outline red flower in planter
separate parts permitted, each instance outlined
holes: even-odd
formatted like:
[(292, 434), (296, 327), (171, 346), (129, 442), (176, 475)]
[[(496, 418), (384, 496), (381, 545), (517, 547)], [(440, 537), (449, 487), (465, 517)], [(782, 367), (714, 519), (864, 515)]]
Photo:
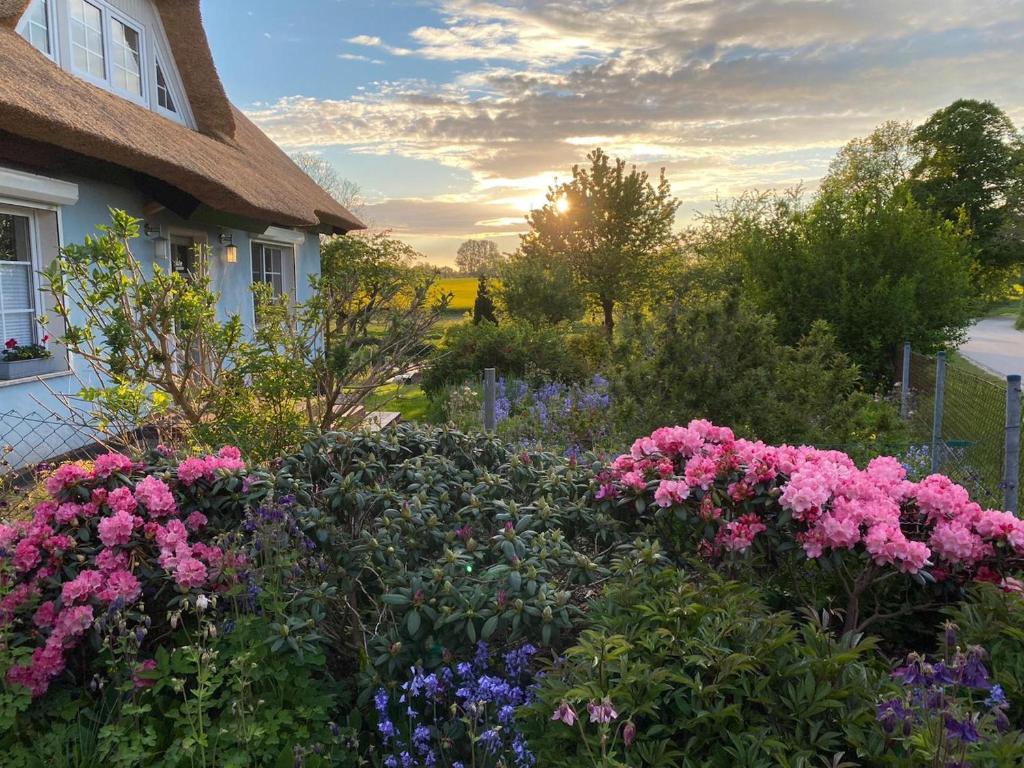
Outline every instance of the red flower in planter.
[(13, 349), (17, 346), (17, 342), (15, 338), (9, 338), (5, 343), (5, 347), (8, 349)]

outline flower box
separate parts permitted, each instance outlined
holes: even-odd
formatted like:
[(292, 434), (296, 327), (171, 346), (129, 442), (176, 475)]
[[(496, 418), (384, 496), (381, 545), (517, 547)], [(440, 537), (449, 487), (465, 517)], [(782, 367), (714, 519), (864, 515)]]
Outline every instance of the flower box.
[(39, 358), (15, 361), (0, 361), (0, 380), (11, 380), (35, 377), (60, 371), (62, 360), (57, 356), (47, 358)]

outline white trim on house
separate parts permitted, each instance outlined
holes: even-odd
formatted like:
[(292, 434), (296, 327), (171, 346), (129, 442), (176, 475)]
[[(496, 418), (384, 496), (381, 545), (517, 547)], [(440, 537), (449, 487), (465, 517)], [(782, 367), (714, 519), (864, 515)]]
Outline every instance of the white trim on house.
[(73, 205), (79, 201), (79, 189), (77, 184), (28, 173), (0, 167), (0, 198), (5, 198), (14, 204), (28, 202), (50, 206)]
[(255, 240), (261, 240), (281, 244), (300, 245), (304, 243), (306, 239), (306, 233), (301, 231), (278, 227), (271, 226), (262, 234), (252, 233), (251, 238)]

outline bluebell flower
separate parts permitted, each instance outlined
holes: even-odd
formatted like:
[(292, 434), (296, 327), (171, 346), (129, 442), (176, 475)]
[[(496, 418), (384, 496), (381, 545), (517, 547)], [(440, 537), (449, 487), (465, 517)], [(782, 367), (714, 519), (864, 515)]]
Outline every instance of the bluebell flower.
[(990, 708), (994, 708), (1005, 704), (1007, 700), (1004, 690), (1001, 685), (995, 684), (991, 687), (989, 696), (985, 700), (985, 705)]

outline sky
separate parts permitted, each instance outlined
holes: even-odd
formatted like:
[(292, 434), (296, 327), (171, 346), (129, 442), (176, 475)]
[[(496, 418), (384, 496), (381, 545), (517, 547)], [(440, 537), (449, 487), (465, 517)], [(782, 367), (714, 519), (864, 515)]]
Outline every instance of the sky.
[(548, 185), (571, 177), (571, 167), (597, 146), (654, 174), (663, 167), (681, 204), (678, 223), (683, 226), (716, 203), (750, 190), (815, 185), (838, 148), (888, 119), (919, 121), (958, 98), (990, 99), (1024, 125), (1024, 0), (244, 0), (201, 0), (217, 67), (230, 98), (286, 151), (318, 153), (361, 188), (366, 203), (359, 213), (377, 228), (388, 228), (437, 263), (451, 263), (458, 245), (467, 238), (493, 237), (503, 251), (515, 249), (528, 211), (542, 203)]

